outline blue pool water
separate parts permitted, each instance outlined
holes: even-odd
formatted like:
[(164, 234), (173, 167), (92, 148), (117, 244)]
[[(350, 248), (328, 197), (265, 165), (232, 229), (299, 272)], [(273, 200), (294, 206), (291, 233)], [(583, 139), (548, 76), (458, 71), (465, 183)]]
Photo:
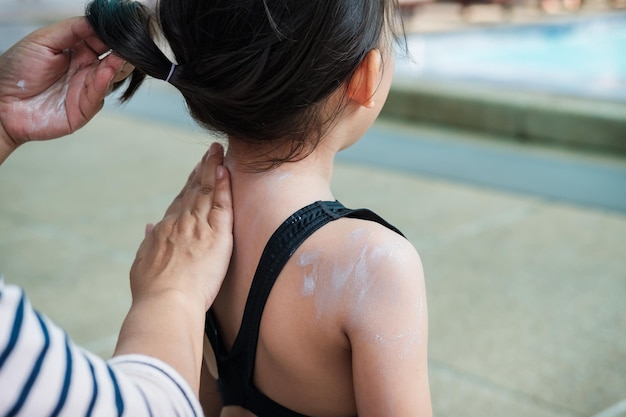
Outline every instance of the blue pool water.
[(485, 28), (448, 33), (411, 35), (407, 39), (411, 57), (397, 59), (396, 75), (427, 80), (431, 79), (475, 82), (528, 90), (535, 90), (615, 100), (626, 101), (626, 13), (616, 13), (608, 15), (575, 18), (539, 24)]

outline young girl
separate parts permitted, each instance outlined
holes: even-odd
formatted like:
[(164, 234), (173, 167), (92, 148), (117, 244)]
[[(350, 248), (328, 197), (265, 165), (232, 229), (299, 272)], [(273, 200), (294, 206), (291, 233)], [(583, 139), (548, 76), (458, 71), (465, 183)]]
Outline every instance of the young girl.
[[(94, 0), (86, 9), (89, 21), (106, 44), (137, 68), (123, 97), (129, 99), (146, 75), (165, 80), (182, 92), (192, 116), (203, 126), (228, 138), (226, 165), (231, 172), (235, 220), (233, 256), (228, 275), (206, 321), (206, 344), (200, 396), (207, 416), (311, 416), (410, 417), (431, 415), (427, 362), (427, 309), (422, 265), (414, 248), (397, 230), (368, 210), (348, 210), (335, 200), (330, 188), (335, 153), (355, 143), (376, 119), (389, 91), (393, 70), (393, 44), (395, 37), (395, 0), (160, 0), (156, 17), (141, 4), (122, 0)], [(162, 37), (172, 51), (175, 64), (161, 52), (153, 40)]]

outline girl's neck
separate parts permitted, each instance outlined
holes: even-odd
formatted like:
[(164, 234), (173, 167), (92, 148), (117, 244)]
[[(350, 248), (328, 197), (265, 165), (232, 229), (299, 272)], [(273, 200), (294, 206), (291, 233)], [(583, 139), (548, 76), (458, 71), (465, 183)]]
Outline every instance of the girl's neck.
[(250, 169), (249, 161), (254, 161), (254, 157), (247, 147), (234, 145), (232, 140), (224, 161), (231, 175), (235, 211), (239, 208), (245, 209), (254, 206), (282, 207), (288, 211), (292, 211), (317, 200), (326, 200), (333, 199), (330, 184), (332, 177), (334, 157), (337, 151), (322, 142), (310, 155), (301, 160), (293, 162), (286, 162), (272, 169), (261, 172), (256, 172)]

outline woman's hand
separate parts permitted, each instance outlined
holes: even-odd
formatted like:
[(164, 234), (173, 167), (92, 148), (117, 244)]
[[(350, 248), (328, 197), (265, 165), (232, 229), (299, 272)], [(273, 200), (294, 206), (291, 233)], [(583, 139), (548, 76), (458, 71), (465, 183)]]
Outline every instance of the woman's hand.
[(160, 293), (171, 291), (179, 292), (192, 299), (200, 297), (205, 312), (208, 310), (218, 292), (229, 265), (232, 249), (232, 232), (233, 224), (231, 195), (227, 169), (221, 166), (223, 159), (223, 149), (220, 144), (214, 143), (198, 166), (193, 171), (183, 189), (168, 208), (163, 219), (155, 226), (147, 226), (146, 237), (138, 251), (135, 261), (131, 269), (131, 289), (134, 301)]
[(130, 273), (132, 297), (132, 306), (122, 326), (114, 356), (128, 354), (142, 354), (157, 358), (169, 364), (181, 374), (197, 394), (201, 367), (205, 314), (217, 295), (229, 266), (233, 244), (233, 216), (229, 174), (222, 164), (224, 151), (220, 145), (214, 143), (199, 165), (192, 173), (183, 189), (165, 213), (163, 220), (153, 227), (148, 227), (145, 239), (139, 249)]
[(0, 57), (0, 163), (17, 147), (28, 141), (52, 139), (72, 133), (82, 127), (102, 108), (105, 97), (114, 83), (123, 80), (133, 69), (120, 58), (113, 55), (101, 58), (109, 49), (96, 36), (85, 18), (77, 17), (41, 29), (21, 40)]

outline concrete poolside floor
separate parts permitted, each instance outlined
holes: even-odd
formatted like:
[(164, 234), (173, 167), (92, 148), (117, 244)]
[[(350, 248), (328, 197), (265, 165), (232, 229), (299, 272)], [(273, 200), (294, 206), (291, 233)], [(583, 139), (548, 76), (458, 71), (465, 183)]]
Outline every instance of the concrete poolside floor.
[[(379, 123), (363, 144), (359, 144), (338, 161), (334, 182), (335, 196), (347, 205), (371, 207), (403, 230), (421, 253), (426, 273), (430, 320), (430, 373), (434, 408), (437, 416), (510, 416), (514, 417), (595, 416), (608, 409), (602, 417), (625, 415), (622, 402), (626, 397), (626, 255), (626, 212), (570, 203), (527, 193), (520, 193), (399, 169), (376, 162), (378, 154), (369, 162), (359, 153), (381, 133), (390, 137), (411, 134), (418, 142), (422, 136), (436, 135), (445, 146), (454, 146), (458, 135), (424, 127), (400, 126)], [(0, 268), (8, 282), (24, 286), (36, 307), (62, 325), (76, 341), (106, 358), (112, 352), (119, 327), (129, 305), (128, 271), (142, 237), (145, 223), (158, 220), (211, 140), (196, 128), (140, 116), (130, 108), (122, 110), (108, 107), (90, 125), (63, 141), (27, 145), (16, 152), (0, 169)], [(546, 158), (546, 163), (566, 159), (619, 170), (626, 166), (621, 158), (592, 156), (538, 148), (531, 151)], [(615, 193), (626, 190), (617, 183)]]

